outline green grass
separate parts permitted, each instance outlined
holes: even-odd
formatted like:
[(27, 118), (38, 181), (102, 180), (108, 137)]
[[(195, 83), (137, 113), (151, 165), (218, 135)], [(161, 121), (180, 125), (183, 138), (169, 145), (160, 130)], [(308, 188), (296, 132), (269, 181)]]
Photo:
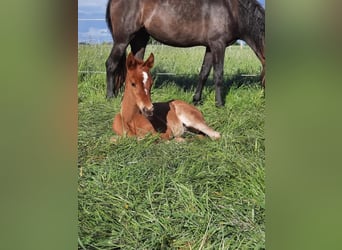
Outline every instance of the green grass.
[[(222, 137), (219, 141), (193, 139), (185, 143), (178, 143), (174, 141), (155, 143), (155, 138), (148, 137), (140, 141), (130, 138), (122, 138), (115, 144), (108, 143), (113, 134), (111, 127), (113, 118), (120, 108), (120, 97), (108, 102), (105, 98), (105, 74), (89, 74), (79, 73), (79, 126), (78, 139), (79, 161), (79, 249), (256, 249), (265, 248), (265, 157), (264, 134), (265, 100), (256, 77), (240, 77), (241, 74), (260, 74), (260, 64), (253, 52), (248, 48), (233, 47), (226, 50), (225, 65), (225, 83), (232, 82), (232, 87), (225, 97), (226, 105), (222, 108), (216, 108), (211, 77), (203, 92), (203, 104), (198, 107), (203, 113), (208, 124), (221, 133)], [(149, 46), (146, 55), (153, 51), (155, 55), (155, 67), (152, 72), (155, 79), (155, 85), (152, 91), (152, 101), (165, 101), (171, 99), (180, 99), (190, 102), (196, 85), (204, 53), (204, 48), (177, 49), (165, 46)], [(79, 70), (105, 71), (104, 63), (110, 51), (110, 46), (105, 45), (79, 46)], [(176, 75), (157, 75), (158, 72), (176, 73)]]

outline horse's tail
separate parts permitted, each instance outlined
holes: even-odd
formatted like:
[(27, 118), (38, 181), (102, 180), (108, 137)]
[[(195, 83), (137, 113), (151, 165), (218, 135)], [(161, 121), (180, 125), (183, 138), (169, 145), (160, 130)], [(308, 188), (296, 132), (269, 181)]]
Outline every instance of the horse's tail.
[(114, 94), (116, 97), (121, 89), (122, 91), (122, 89), (124, 85), (126, 74), (126, 51), (125, 51), (121, 58), (117, 67), (114, 73)]
[(106, 21), (109, 31), (110, 29), (111, 34), (113, 34), (113, 29), (111, 21), (110, 13), (110, 9), (111, 3), (112, 0), (109, 0), (107, 4), (106, 13)]

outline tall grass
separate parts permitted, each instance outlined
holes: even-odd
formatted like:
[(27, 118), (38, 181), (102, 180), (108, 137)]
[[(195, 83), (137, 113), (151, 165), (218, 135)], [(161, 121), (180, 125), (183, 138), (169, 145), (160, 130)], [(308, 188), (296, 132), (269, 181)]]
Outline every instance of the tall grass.
[[(109, 142), (113, 133), (111, 129), (113, 116), (120, 110), (120, 97), (110, 101), (105, 100), (105, 74), (93, 74), (79, 73), (79, 134), (78, 138), (79, 160), (79, 249), (259, 249), (265, 247), (265, 178), (264, 115), (265, 101), (256, 77), (241, 77), (241, 74), (251, 75), (260, 73), (260, 64), (252, 51), (248, 48), (233, 47), (226, 50), (225, 65), (225, 82), (233, 87), (225, 92), (225, 107), (216, 109), (211, 78), (203, 91), (203, 104), (198, 107), (203, 113), (208, 124), (221, 133), (222, 137), (219, 141), (193, 139), (185, 143), (178, 143), (174, 141), (155, 143), (154, 137), (148, 137), (140, 141), (130, 138), (123, 138), (114, 144)], [(153, 51), (155, 58), (155, 66), (152, 73), (156, 81), (152, 91), (152, 101), (164, 101), (172, 99), (180, 99), (191, 102), (204, 54), (204, 48), (180, 49), (157, 45), (149, 46), (146, 55)], [(105, 71), (104, 63), (111, 49), (108, 45), (79, 46), (79, 71)], [(173, 73), (165, 76), (157, 73)]]

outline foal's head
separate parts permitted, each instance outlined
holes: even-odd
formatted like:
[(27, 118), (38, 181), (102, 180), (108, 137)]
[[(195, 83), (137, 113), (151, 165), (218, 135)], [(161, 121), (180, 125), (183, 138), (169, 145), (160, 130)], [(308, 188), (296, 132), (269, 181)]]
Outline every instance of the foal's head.
[(152, 78), (149, 70), (153, 67), (154, 61), (154, 55), (151, 53), (147, 60), (145, 62), (141, 60), (135, 58), (131, 52), (127, 58), (126, 62), (127, 72), (125, 84), (125, 94), (130, 94), (132, 103), (136, 104), (141, 112), (146, 116), (153, 116), (153, 105), (151, 101), (150, 95), (150, 91), (152, 86)]

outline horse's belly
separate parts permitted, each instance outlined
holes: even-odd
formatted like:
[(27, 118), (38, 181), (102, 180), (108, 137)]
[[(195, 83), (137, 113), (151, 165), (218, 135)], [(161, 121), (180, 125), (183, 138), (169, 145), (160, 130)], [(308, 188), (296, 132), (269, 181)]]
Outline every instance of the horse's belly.
[(156, 23), (146, 28), (147, 32), (155, 39), (160, 42), (168, 45), (181, 47), (185, 47), (201, 45), (206, 45), (206, 37), (195, 29), (195, 28), (190, 25), (186, 27), (182, 28), (177, 28), (170, 25), (159, 25)]

